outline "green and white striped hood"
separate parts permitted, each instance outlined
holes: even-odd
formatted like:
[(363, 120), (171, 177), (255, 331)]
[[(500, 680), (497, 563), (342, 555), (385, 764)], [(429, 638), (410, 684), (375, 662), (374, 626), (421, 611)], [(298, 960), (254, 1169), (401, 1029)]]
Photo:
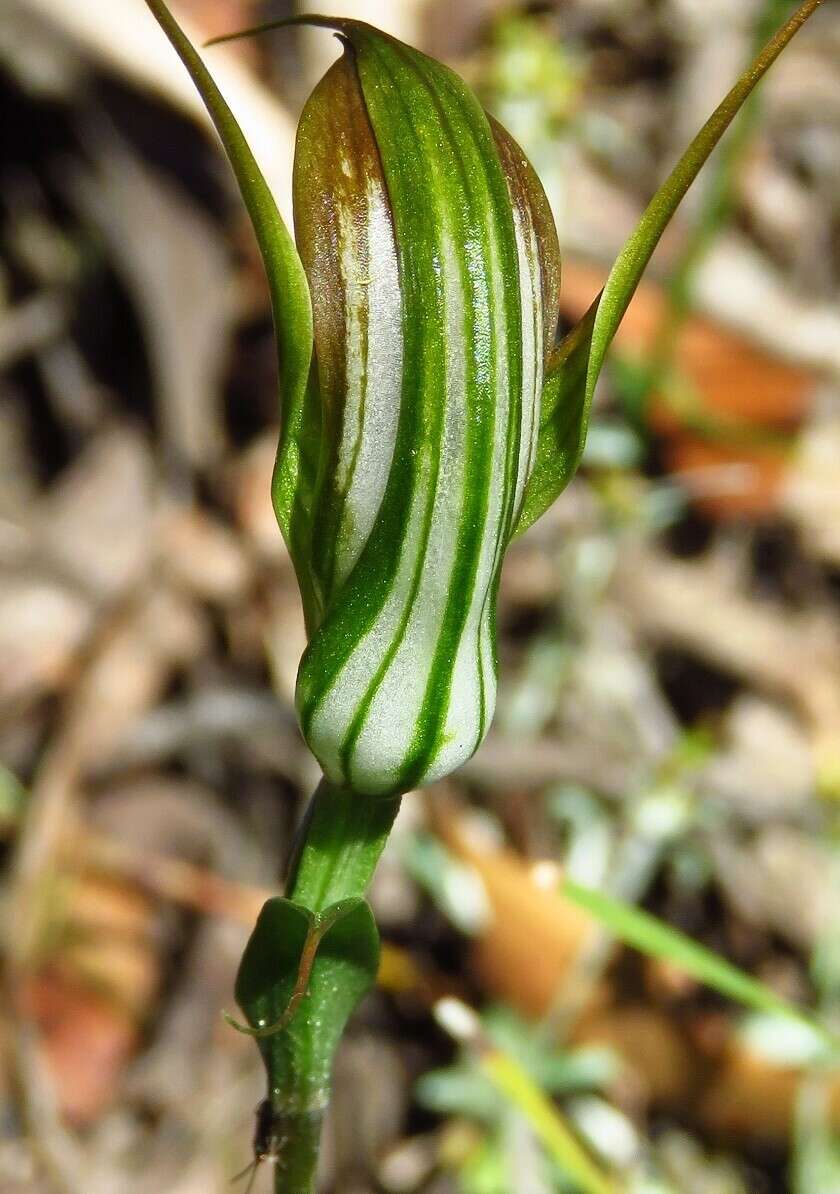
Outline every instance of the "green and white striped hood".
[(308, 100), (298, 131), (294, 178), (296, 240), (312, 295), (315, 356), (310, 382), (281, 445), (275, 479), (276, 502), (304, 594), (310, 638), (298, 675), (297, 703), (304, 736), (329, 779), (365, 794), (396, 793), (447, 775), (473, 754), (492, 720), (496, 688), (495, 604), (502, 559), (517, 519), (534, 457), (545, 361), (554, 336), (559, 286), (559, 253), (554, 225), (540, 183), (518, 146), (483, 110), (466, 85), (445, 66), (365, 25), (334, 21), (346, 50)]

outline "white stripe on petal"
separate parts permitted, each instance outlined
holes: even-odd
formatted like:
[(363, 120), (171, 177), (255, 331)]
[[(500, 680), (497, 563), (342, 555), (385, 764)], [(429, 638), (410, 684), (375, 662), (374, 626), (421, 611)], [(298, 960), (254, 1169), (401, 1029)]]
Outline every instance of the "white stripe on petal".
[(401, 641), (375, 696), (353, 753), (350, 779), (356, 785), (367, 784), (383, 770), (397, 775), (415, 738), (448, 597), (448, 590), (456, 559), (458, 535), (465, 485), (465, 441), (467, 421), (464, 327), (465, 309), (457, 251), (451, 234), (443, 234), (440, 275), (443, 280), (447, 328), (446, 390), (441, 444), (428, 446), (439, 453), (439, 465), (430, 530), (422, 562), (419, 585)]
[(513, 202), (513, 211), (519, 266), (522, 331), (522, 389), (520, 449), (514, 508), (514, 524), (520, 512), (526, 483), (532, 468), (539, 426), (539, 409), (543, 380), (543, 361), (544, 355), (543, 332), (542, 282), (539, 251), (534, 226), (529, 216), (524, 218), (519, 205)]
[[(338, 486), (346, 495), (336, 544), (335, 585), (341, 585), (360, 556), (377, 517), (390, 471), (399, 422), (403, 353), (402, 310), (397, 252), (387, 199), (377, 179), (368, 184), (368, 217), (363, 227), (368, 244), (358, 246), (359, 229), (352, 213), (347, 212), (342, 223), (342, 263), (346, 300), (347, 367), (346, 374), (347, 391), (337, 473)], [(359, 277), (359, 268), (371, 264), (369, 276)]]
[[(398, 630), (409, 600), (417, 559), (429, 487), (419, 484), (412, 497), (404, 544), (386, 601), (368, 632), (363, 635), (330, 686), (320, 698), (307, 732), (307, 741), (330, 780), (339, 783), (348, 782), (341, 763), (341, 750), (366, 692)], [(373, 789), (359, 789), (377, 791), (386, 789), (391, 776), (376, 774)]]

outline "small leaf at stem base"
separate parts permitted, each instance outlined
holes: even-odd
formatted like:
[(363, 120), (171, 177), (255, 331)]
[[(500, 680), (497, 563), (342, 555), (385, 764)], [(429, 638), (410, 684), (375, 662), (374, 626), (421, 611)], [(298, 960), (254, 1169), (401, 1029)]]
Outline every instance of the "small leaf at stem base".
[(334, 1052), (349, 1016), (376, 978), (379, 956), (379, 937), (370, 908), (362, 898), (350, 898), (330, 906), (318, 916), (292, 901), (278, 897), (266, 901), (242, 958), (236, 983), (236, 997), (258, 1042), (268, 1074), (270, 1097), (280, 1105), (310, 1106), (313, 1101), (325, 1100)]

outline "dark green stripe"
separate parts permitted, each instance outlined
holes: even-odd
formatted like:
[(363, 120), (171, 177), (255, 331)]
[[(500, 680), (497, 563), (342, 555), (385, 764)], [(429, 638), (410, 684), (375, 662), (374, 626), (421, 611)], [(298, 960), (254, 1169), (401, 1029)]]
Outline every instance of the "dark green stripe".
[[(487, 376), (481, 388), (468, 378), (467, 395), (468, 428), (475, 428), (475, 414), (481, 414), (480, 434), (467, 435), (466, 477), (454, 567), (448, 587), (444, 616), (415, 735), (401, 779), (411, 787), (422, 777), (443, 743), (457, 654), (475, 598), (475, 588), (490, 507), (499, 379), (496, 366), (499, 330), (498, 296), (487, 273), (473, 278), (464, 252), (462, 259), (466, 281), (465, 294), (474, 317), (486, 316), (488, 336)], [(494, 140), (483, 112), (470, 94), (450, 86), (450, 101), (455, 109), (453, 121), (440, 95), (432, 91), (433, 103), (441, 123), (456, 146), (469, 215), (465, 232), (477, 233), (486, 248), (489, 238), (495, 239), (502, 279), (518, 278), (517, 249), (509, 196)], [(518, 455), (520, 411), (515, 395), (521, 394), (521, 358), (520, 293), (507, 286), (501, 298), (507, 310), (509, 404), (502, 528), (509, 519), (511, 471)], [(426, 61), (414, 59), (411, 64), (421, 77), (428, 72)], [(468, 328), (466, 345), (476, 346)], [(474, 178), (469, 175), (472, 163), (478, 164)], [(479, 169), (483, 174), (484, 188), (479, 183)], [(492, 218), (487, 220), (487, 207), (492, 207)], [(466, 358), (473, 364), (475, 357), (471, 351)], [(476, 647), (480, 645), (480, 621)], [(480, 648), (477, 665), (481, 674)]]

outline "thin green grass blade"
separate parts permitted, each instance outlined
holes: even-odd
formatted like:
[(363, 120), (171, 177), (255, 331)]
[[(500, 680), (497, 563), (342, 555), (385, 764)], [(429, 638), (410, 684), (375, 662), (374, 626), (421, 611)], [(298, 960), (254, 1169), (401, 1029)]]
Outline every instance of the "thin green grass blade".
[(649, 956), (671, 962), (708, 987), (752, 1010), (786, 1016), (806, 1026), (817, 1035), (833, 1050), (840, 1048), (840, 1041), (808, 1011), (795, 1007), (762, 983), (653, 915), (593, 889), (565, 880), (562, 886), (562, 894), (591, 915), (617, 939)]
[(495, 1087), (527, 1120), (535, 1135), (566, 1177), (581, 1194), (619, 1194), (617, 1186), (598, 1166), (580, 1142), (559, 1109), (532, 1080), (519, 1063), (508, 1054), (494, 1048), (486, 1051), (480, 1058), (482, 1068)]
[[(548, 369), (543, 398), (537, 460), (526, 490), (525, 501), (515, 533), (522, 533), (553, 503), (575, 472), (583, 450), (593, 395), (608, 349), (654, 251), (683, 197), (749, 95), (788, 43), (821, 4), (823, 0), (804, 0), (792, 17), (768, 43), (711, 116), (656, 194), (616, 260), (604, 289), (587, 314), (558, 349)], [(580, 368), (586, 358), (586, 369)]]
[(312, 353), (313, 335), (311, 305), (307, 280), (292, 237), (279, 212), (276, 202), (236, 120), (201, 58), (162, 0), (146, 0), (147, 5), (183, 62), (203, 100), (229, 159), (253, 226), (266, 269), (272, 305), (278, 354), (282, 426), (274, 493), (277, 515), (283, 532), (287, 535), (300, 462), (297, 441)]

